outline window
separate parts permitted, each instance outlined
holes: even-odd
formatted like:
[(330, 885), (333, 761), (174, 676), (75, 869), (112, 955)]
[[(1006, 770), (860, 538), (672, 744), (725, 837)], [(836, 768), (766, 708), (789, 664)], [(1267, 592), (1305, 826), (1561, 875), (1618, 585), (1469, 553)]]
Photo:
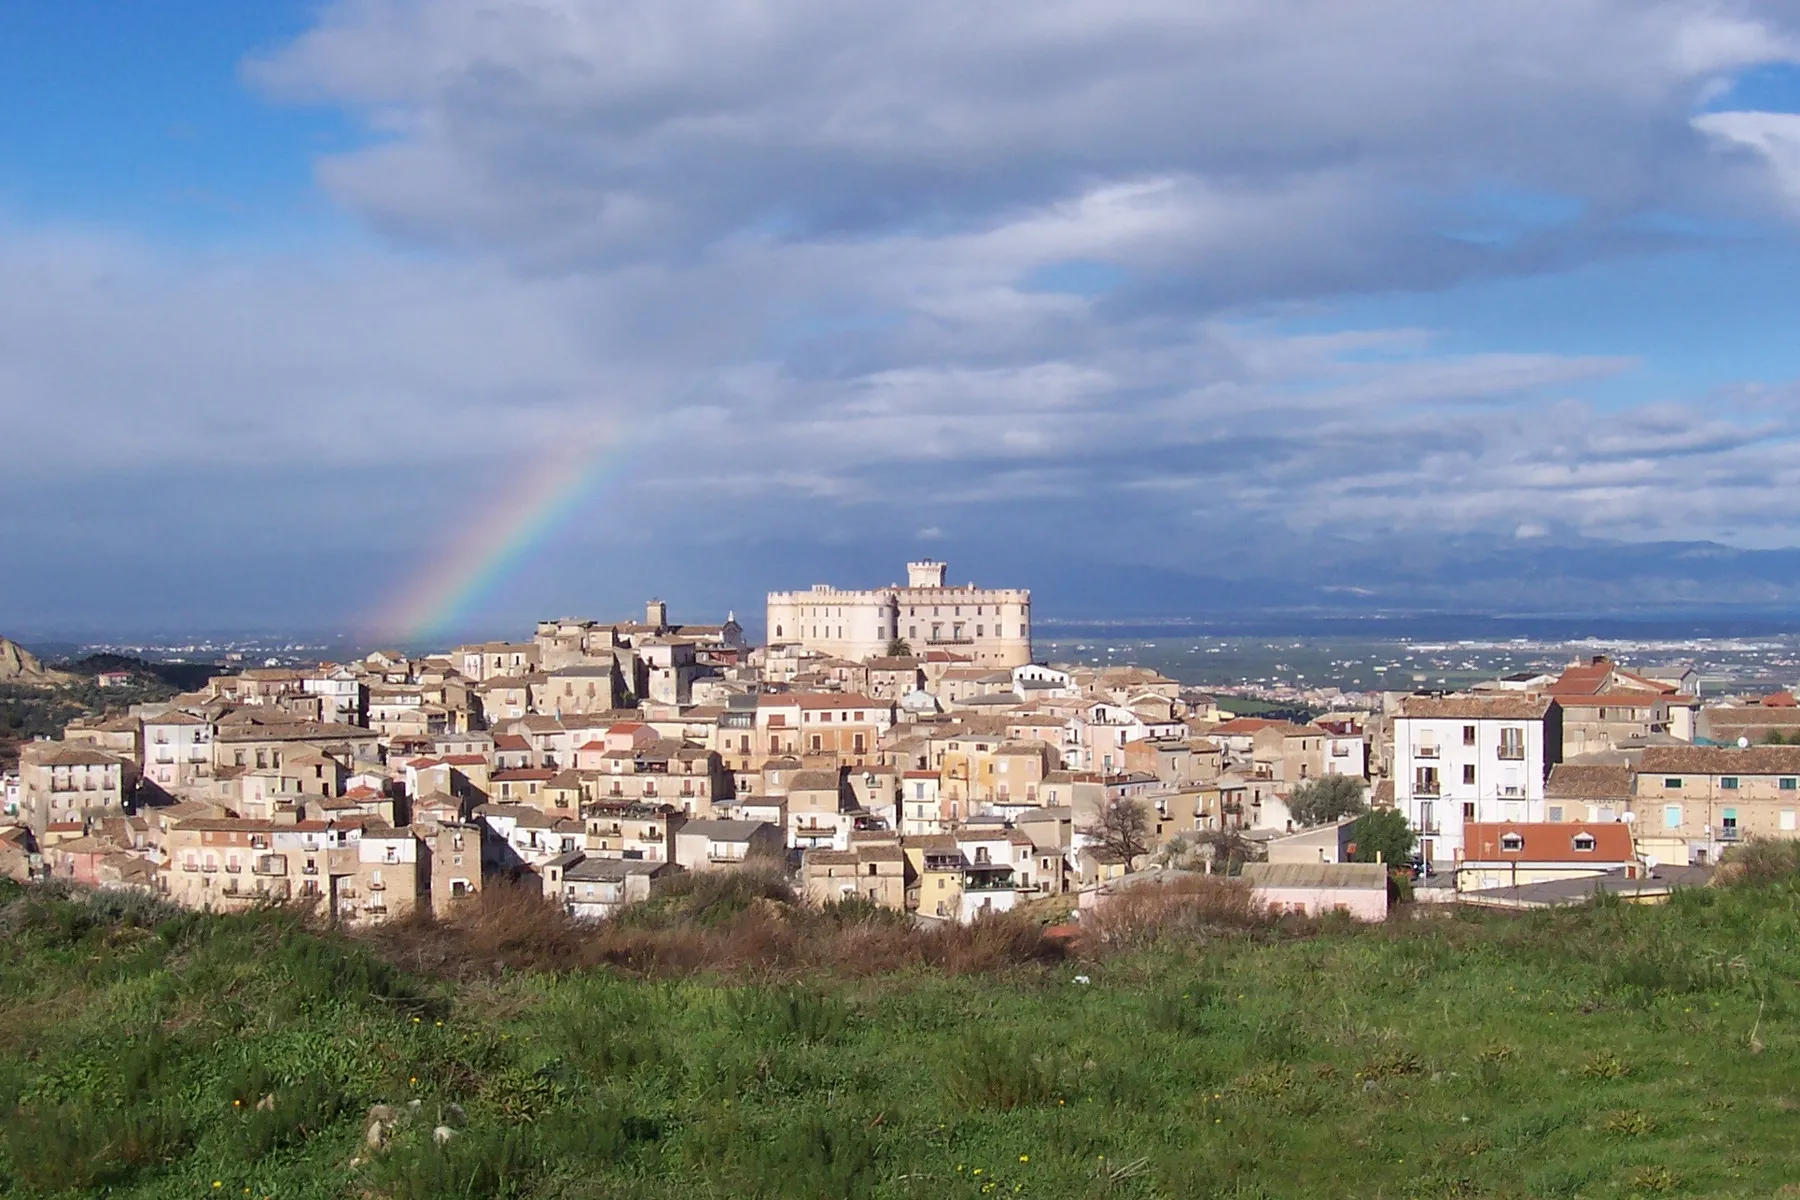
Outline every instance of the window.
[(1572, 840), (1573, 849), (1577, 852), (1584, 853), (1590, 853), (1594, 851), (1596, 844), (1596, 840), (1591, 834), (1584, 832), (1575, 836)]
[(1725, 776), (1720, 779), (1720, 786), (1722, 790), (1738, 790), (1738, 777), (1730, 776)]
[(1523, 850), (1523, 836), (1515, 832), (1510, 832), (1503, 835), (1500, 842), (1501, 850), (1511, 852), (1518, 852)]
[(1553, 823), (1562, 822), (1564, 810), (1561, 806), (1550, 806), (1548, 809), (1548, 820)]
[(1476, 783), (1476, 770), (1474, 764), (1465, 764), (1462, 769), (1462, 782), (1466, 785), (1472, 785)]
[(1664, 779), (1663, 784), (1666, 790), (1679, 790), (1682, 786), (1682, 779), (1679, 777), (1669, 777)]
[(1779, 789), (1785, 791), (1796, 790), (1797, 786), (1800, 786), (1800, 780), (1793, 777), (1781, 777), (1778, 784)]
[(1462, 741), (1465, 746), (1471, 746), (1476, 744), (1476, 726), (1472, 725), (1464, 725), (1462, 728)]
[(1501, 729), (1498, 758), (1522, 760), (1524, 756), (1524, 730), (1519, 727), (1506, 727)]
[(1462, 808), (1463, 818), (1465, 822), (1472, 822), (1476, 820), (1476, 804), (1473, 802), (1464, 802)]

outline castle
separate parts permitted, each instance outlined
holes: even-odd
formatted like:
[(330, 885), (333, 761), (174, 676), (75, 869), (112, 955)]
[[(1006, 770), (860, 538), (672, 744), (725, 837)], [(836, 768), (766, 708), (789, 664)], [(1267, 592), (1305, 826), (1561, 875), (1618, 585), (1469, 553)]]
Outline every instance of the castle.
[(806, 591), (769, 593), (767, 603), (767, 641), (772, 645), (797, 645), (818, 653), (858, 661), (885, 654), (896, 639), (905, 641), (916, 656), (937, 649), (968, 657), (975, 664), (1006, 668), (1032, 662), (1029, 590), (946, 586), (946, 564), (935, 560), (908, 563), (908, 585), (869, 590), (845, 591), (821, 583)]

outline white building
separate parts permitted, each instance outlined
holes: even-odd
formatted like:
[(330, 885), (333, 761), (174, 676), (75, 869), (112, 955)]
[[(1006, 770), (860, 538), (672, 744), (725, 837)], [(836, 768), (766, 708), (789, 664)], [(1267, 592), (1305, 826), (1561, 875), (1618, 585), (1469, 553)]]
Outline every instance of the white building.
[(770, 592), (767, 603), (767, 640), (770, 645), (797, 645), (816, 653), (859, 661), (885, 654), (893, 640), (904, 639), (915, 654), (942, 649), (969, 657), (975, 664), (1009, 668), (1032, 662), (1029, 590), (946, 586), (946, 563), (931, 561), (908, 563), (908, 585), (849, 592), (821, 583), (804, 592)]
[(1474, 822), (1540, 822), (1545, 820), (1545, 782), (1551, 767), (1562, 758), (1561, 710), (1553, 698), (1504, 694), (1403, 698), (1393, 719), (1395, 807), (1404, 813), (1417, 834), (1421, 858), (1437, 867), (1447, 868), (1461, 856), (1464, 824)]
[(212, 777), (214, 727), (211, 722), (178, 710), (170, 710), (161, 716), (144, 718), (143, 755), (143, 775), (165, 792), (175, 794), (186, 788), (206, 785)]

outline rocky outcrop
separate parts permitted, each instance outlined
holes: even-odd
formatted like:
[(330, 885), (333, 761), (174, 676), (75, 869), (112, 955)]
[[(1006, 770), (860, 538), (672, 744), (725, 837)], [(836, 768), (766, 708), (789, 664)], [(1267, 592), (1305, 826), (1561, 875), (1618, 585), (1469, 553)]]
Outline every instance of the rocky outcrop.
[(0, 636), (0, 683), (49, 684), (60, 680), (57, 673), (46, 670), (38, 659), (28, 651), (7, 639)]

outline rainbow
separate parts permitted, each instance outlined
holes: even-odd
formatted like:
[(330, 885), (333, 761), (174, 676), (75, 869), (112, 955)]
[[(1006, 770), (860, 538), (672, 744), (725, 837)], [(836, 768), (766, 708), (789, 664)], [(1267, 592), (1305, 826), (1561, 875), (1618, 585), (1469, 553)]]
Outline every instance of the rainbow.
[(517, 485), (460, 532), (450, 551), (413, 578), (374, 626), (381, 636), (412, 644), (427, 644), (456, 629), (487, 598), (547, 543), (593, 492), (625, 465), (626, 438), (616, 435), (596, 448), (577, 442), (577, 450), (532, 463)]

